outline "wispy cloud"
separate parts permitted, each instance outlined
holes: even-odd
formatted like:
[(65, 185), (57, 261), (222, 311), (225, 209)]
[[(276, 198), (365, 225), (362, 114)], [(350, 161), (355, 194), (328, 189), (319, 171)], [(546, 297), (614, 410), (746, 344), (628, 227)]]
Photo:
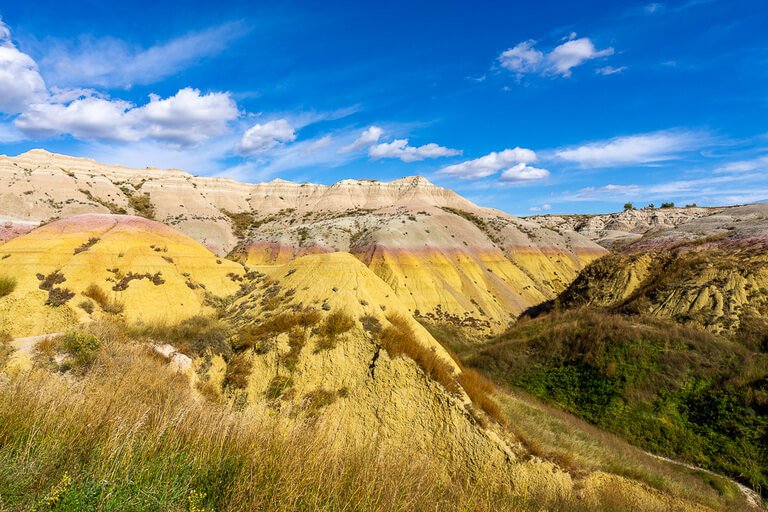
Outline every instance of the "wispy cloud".
[(378, 126), (372, 125), (363, 131), (357, 139), (352, 143), (341, 148), (340, 153), (347, 153), (366, 148), (377, 143), (384, 134), (384, 130)]
[(645, 165), (677, 159), (687, 152), (702, 146), (709, 138), (706, 134), (699, 132), (677, 131), (662, 131), (650, 133), (619, 137), (608, 140), (594, 142), (575, 147), (559, 149), (555, 152), (555, 156), (559, 159), (586, 167), (596, 168), (601, 167), (616, 167), (630, 165)]
[(626, 66), (615, 67), (611, 66), (606, 66), (595, 69), (595, 73), (606, 76), (622, 73), (629, 68)]
[(160, 44), (146, 48), (119, 39), (82, 37), (76, 40), (45, 40), (41, 46), (43, 53), (40, 63), (42, 70), (51, 83), (64, 86), (129, 87), (133, 85), (152, 84), (177, 73), (225, 50), (231, 42), (245, 34), (248, 30), (242, 23), (232, 22), (197, 32), (193, 32)]

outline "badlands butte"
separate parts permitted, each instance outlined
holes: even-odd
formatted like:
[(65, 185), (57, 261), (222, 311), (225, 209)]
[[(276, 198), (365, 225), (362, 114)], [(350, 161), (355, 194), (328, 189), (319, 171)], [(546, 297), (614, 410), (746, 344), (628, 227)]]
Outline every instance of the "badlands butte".
[(0, 509), (123, 510), (764, 510), (759, 490), (768, 487), (766, 324), (768, 313), (768, 205), (710, 209), (669, 209), (598, 216), (520, 218), (479, 206), (418, 176), (388, 182), (345, 180), (330, 186), (276, 180), (258, 184), (194, 176), (179, 170), (133, 169), (35, 150), (14, 157), (0, 156), (0, 467)]

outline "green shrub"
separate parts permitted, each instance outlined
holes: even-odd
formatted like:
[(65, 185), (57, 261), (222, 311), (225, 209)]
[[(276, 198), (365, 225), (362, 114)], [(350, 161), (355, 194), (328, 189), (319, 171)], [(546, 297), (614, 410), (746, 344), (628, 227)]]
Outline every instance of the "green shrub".
[(85, 301), (80, 302), (78, 306), (79, 307), (89, 314), (92, 314), (94, 311), (94, 306), (93, 302), (89, 300), (85, 300)]
[(69, 353), (70, 359), (65, 362), (65, 368), (71, 368), (80, 371), (84, 371), (91, 367), (96, 359), (99, 349), (101, 345), (99, 339), (94, 335), (90, 333), (82, 331), (70, 331), (61, 336), (56, 342), (59, 348)]
[(142, 194), (131, 194), (128, 198), (129, 206), (135, 210), (138, 215), (150, 219), (155, 219), (155, 208), (151, 201), (150, 197), (148, 193), (144, 193)]
[(533, 320), (523, 320), (504, 335), (489, 343), (468, 360), (467, 364), (488, 374), (496, 380), (522, 389), (650, 451), (692, 463), (726, 474), (754, 488), (768, 489), (768, 454), (763, 447), (768, 427), (768, 394), (765, 389), (768, 378), (768, 355), (749, 351), (763, 344), (764, 324), (744, 322), (742, 335), (746, 340), (732, 340), (670, 321), (636, 315), (630, 317), (591, 308), (545, 314)]
[(76, 294), (67, 288), (53, 287), (49, 292), (48, 297), (45, 304), (54, 307), (58, 307), (63, 305), (76, 295)]
[(75, 249), (74, 252), (75, 255), (84, 252), (88, 250), (94, 245), (99, 242), (100, 239), (96, 237), (91, 237), (84, 243), (80, 246)]

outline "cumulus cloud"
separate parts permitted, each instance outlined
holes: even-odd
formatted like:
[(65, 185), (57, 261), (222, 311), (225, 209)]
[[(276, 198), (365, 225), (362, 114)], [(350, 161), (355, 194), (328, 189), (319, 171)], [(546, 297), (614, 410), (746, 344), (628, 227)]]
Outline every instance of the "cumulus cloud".
[(369, 148), (369, 156), (374, 159), (387, 158), (398, 158), (404, 162), (412, 162), (427, 159), (459, 155), (461, 151), (444, 147), (434, 143), (430, 143), (422, 146), (410, 146), (408, 139), (396, 139), (391, 142), (377, 144)]
[(116, 38), (80, 38), (75, 41), (63, 42), (49, 39), (41, 49), (45, 54), (40, 63), (43, 70), (51, 82), (64, 86), (82, 86), (123, 87), (154, 83), (221, 52), (235, 39), (246, 33), (241, 23), (230, 23), (188, 34), (148, 48), (141, 48)]
[(239, 113), (236, 105), (229, 94), (216, 92), (201, 95), (198, 89), (185, 88), (178, 91), (176, 95), (164, 99), (152, 94), (148, 103), (142, 106), (136, 106), (128, 102), (91, 95), (75, 99), (67, 103), (42, 103), (30, 105), (25, 112), (15, 120), (15, 126), (32, 137), (47, 137), (66, 133), (77, 138), (91, 140), (136, 141), (148, 138), (180, 146), (192, 145), (226, 132), (229, 122), (237, 118)]
[(579, 38), (570, 40), (554, 48), (547, 58), (556, 72), (566, 77), (571, 76), (571, 69), (582, 64), (586, 61), (602, 57), (613, 55), (615, 49), (609, 48), (602, 50), (598, 50), (589, 38)]
[(529, 73), (539, 71), (545, 59), (544, 53), (534, 48), (535, 41), (531, 40), (527, 40), (518, 44), (514, 47), (506, 50), (498, 57), (503, 68), (520, 73)]
[(552, 207), (550, 204), (544, 204), (540, 206), (529, 207), (529, 211), (534, 212), (550, 211)]
[(353, 143), (341, 148), (339, 152), (346, 153), (358, 150), (372, 145), (378, 142), (384, 133), (383, 129), (378, 126), (372, 125), (361, 133), (360, 135)]
[(504, 68), (516, 73), (519, 78), (526, 74), (532, 73), (550, 75), (557, 75), (568, 77), (572, 75), (572, 69), (588, 61), (609, 56), (614, 54), (614, 49), (610, 47), (599, 51), (590, 38), (576, 38), (575, 32), (567, 41), (557, 46), (547, 53), (541, 51), (535, 48), (535, 41), (529, 40), (520, 43), (515, 46), (504, 51), (498, 58), (500, 65)]
[(546, 169), (529, 166), (525, 163), (520, 163), (501, 173), (501, 180), (505, 182), (510, 182), (515, 183), (535, 181), (545, 179), (550, 176), (550, 172)]
[(239, 144), (238, 148), (241, 153), (246, 154), (261, 153), (272, 149), (279, 145), (296, 140), (296, 135), (295, 128), (285, 119), (278, 119), (262, 124), (256, 124), (245, 132)]
[(42, 100), (46, 94), (46, 86), (35, 61), (28, 55), (18, 50), (12, 41), (10, 29), (0, 19), (0, 113), (11, 114), (16, 114), (22, 111), (31, 103)]
[(478, 179), (486, 177), (496, 173), (502, 169), (514, 165), (531, 163), (536, 161), (536, 155), (534, 151), (524, 148), (516, 147), (512, 149), (506, 149), (500, 152), (492, 152), (482, 157), (452, 165), (447, 166), (439, 170), (438, 174), (453, 176), (463, 179)]
[(576, 147), (557, 150), (554, 154), (560, 159), (578, 164), (584, 167), (610, 167), (628, 165), (643, 165), (672, 160), (678, 158), (684, 153), (693, 149), (701, 142), (702, 135), (688, 132), (663, 131), (630, 136), (620, 137), (605, 141), (595, 142)]

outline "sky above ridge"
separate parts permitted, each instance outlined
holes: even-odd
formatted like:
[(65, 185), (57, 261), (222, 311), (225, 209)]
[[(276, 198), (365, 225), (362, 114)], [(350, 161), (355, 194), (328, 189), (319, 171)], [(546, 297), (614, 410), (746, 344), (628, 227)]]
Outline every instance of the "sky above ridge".
[(625, 203), (738, 204), (768, 199), (768, 3), (764, 0), (684, 0), (664, 2), (484, 2), (234, 1), (222, 2), (0, 1), (0, 153), (14, 155), (36, 147), (113, 164), (180, 168), (194, 174), (224, 176), (253, 183), (278, 178), (329, 184), (347, 178), (388, 180), (417, 173), (478, 203), (519, 215), (542, 213), (593, 213), (620, 210)]

